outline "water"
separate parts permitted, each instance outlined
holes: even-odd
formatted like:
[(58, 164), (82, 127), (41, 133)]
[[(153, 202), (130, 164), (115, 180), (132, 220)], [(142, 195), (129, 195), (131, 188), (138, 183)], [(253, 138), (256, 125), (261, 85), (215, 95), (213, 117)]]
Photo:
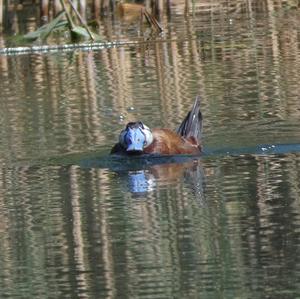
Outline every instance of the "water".
[[(286, 9), (274, 11), (255, 7), (251, 10), (223, 11), (216, 9), (207, 13), (196, 10), (195, 18), (186, 19), (175, 12), (171, 20), (163, 19), (164, 35), (148, 42), (91, 51), (62, 52), (47, 54), (38, 53), (15, 56), (0, 56), (0, 142), (0, 298), (281, 298), (298, 298), (300, 294), (300, 279), (299, 136), (299, 11)], [(108, 156), (123, 126), (130, 120), (140, 119), (150, 127), (177, 127), (192, 104), (197, 93), (201, 95), (204, 120), (204, 155), (196, 159), (186, 157), (123, 159)], [(106, 25), (107, 38), (138, 40), (133, 25), (123, 27), (116, 23)]]

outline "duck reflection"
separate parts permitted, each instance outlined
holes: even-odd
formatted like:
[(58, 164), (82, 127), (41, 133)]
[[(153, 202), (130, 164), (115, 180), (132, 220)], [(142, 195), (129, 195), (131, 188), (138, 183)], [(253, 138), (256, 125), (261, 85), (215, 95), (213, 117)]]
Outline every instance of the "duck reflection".
[(130, 170), (126, 172), (120, 173), (122, 179), (125, 185), (127, 185), (127, 190), (137, 197), (145, 197), (147, 194), (159, 189), (165, 188), (183, 180), (186, 185), (187, 183), (192, 191), (203, 199), (204, 177), (204, 173), (200, 159), (196, 159), (181, 163), (172, 163), (153, 165), (145, 169), (134, 170)]
[(141, 195), (154, 190), (155, 188), (156, 182), (155, 178), (152, 173), (151, 173), (146, 170), (140, 170), (138, 171), (130, 171), (128, 174), (128, 187), (130, 191), (134, 194), (139, 194)]

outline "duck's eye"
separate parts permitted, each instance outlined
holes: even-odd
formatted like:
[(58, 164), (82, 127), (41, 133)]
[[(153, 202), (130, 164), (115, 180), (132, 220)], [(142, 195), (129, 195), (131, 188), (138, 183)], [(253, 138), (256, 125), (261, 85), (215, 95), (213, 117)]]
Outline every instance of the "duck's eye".
[(145, 135), (144, 142), (143, 141), (144, 145), (147, 145), (148, 143), (147, 135), (146, 137)]

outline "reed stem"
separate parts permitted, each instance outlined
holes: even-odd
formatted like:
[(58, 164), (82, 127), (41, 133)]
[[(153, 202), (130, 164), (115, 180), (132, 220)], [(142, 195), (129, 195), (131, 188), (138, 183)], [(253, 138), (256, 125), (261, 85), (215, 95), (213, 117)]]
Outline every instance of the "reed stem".
[(2, 31), (3, 19), (3, 10), (4, 12), (3, 0), (0, 0), (0, 33)]
[(84, 21), (85, 23), (86, 21), (86, 4), (87, 4), (86, 0), (79, 0), (79, 13), (82, 18)]
[(48, 21), (49, 9), (49, 1), (47, 0), (42, 0), (40, 1), (41, 11), (41, 18), (42, 22), (46, 22), (45, 23)]
[(64, 11), (65, 11), (68, 22), (70, 25), (72, 31), (75, 27), (74, 23), (73, 22), (72, 18), (64, 2), (64, 0), (60, 0), (60, 2)]
[(72, 2), (72, 0), (68, 0), (68, 1), (71, 6), (71, 7), (77, 16), (80, 22), (84, 28), (85, 28), (89, 35), (92, 41), (94, 41), (94, 37), (93, 37), (92, 33), (85, 22), (80, 14)]
[(161, 17), (163, 13), (164, 5), (163, 0), (156, 0), (157, 2), (157, 9), (159, 17)]
[(59, 12), (63, 10), (60, 0), (54, 0), (53, 2), (54, 16), (56, 16)]
[(101, 0), (94, 0), (93, 3), (93, 14), (95, 19), (98, 20), (100, 15), (101, 5)]

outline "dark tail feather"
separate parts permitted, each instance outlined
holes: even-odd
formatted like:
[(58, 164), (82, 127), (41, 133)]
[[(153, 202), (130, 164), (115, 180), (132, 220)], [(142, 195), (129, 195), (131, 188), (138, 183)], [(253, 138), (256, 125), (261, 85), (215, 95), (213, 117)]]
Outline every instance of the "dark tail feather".
[(177, 130), (177, 133), (182, 136), (186, 138), (188, 138), (192, 137), (192, 139), (196, 139), (196, 140), (199, 144), (202, 136), (202, 114), (200, 110), (200, 96), (197, 96), (194, 103), (193, 108), (189, 111), (187, 115)]

